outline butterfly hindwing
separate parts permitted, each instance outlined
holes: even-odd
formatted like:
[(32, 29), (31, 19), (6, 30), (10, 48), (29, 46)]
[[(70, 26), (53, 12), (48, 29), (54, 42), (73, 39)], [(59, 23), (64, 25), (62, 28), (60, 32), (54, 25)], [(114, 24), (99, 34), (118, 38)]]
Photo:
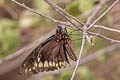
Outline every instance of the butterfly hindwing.
[[(20, 70), (20, 74), (24, 74), (28, 72), (29, 71), (33, 71), (34, 69), (34, 64), (36, 60), (36, 59), (41, 59), (39, 58), (38, 57), (38, 56), (42, 48), (49, 42), (55, 39), (55, 35), (52, 35), (52, 36), (48, 38), (48, 39), (43, 42), (29, 54), (24, 61), (21, 66)], [(38, 61), (39, 60), (37, 60), (37, 61)]]

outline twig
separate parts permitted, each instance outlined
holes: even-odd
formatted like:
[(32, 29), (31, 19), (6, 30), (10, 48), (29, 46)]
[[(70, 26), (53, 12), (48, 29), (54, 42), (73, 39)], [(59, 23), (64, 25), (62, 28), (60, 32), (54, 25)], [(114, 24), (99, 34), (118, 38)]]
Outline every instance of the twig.
[(81, 58), (85, 44), (85, 39), (86, 41), (85, 36), (86, 38), (86, 32), (84, 30), (83, 35), (82, 43), (81, 47), (79, 57), (76, 65), (74, 71), (72, 75), (71, 80), (73, 80), (74, 77), (77, 71), (78, 67), (78, 66), (80, 63)]
[[(86, 30), (85, 29), (87, 29), (87, 25), (92, 22), (91, 22), (93, 20), (101, 8), (102, 6), (98, 7), (97, 8), (96, 11), (93, 14), (92, 16), (89, 17), (88, 21), (86, 22), (86, 26), (85, 25), (83, 30), (83, 34), (85, 32), (86, 33)], [(77, 71), (78, 65), (80, 63), (80, 58), (82, 54), (82, 51), (83, 51), (82, 49), (80, 50), (79, 58), (77, 62), (76, 66), (72, 75), (71, 80), (73, 80), (74, 77)], [(85, 44), (85, 42), (84, 41), (82, 42), (81, 49), (83, 45), (83, 43)], [(83, 35), (83, 37), (88, 35)], [(102, 16), (102, 17), (104, 17)], [(105, 3), (105, 2), (104, 2)], [(103, 4), (102, 5), (103, 5)], [(99, 20), (98, 20), (99, 21)], [(84, 39), (83, 40), (84, 40)]]
[(114, 29), (107, 27), (100, 25), (95, 25), (92, 27), (97, 28), (101, 28), (107, 30), (114, 32), (120, 33), (120, 30)]
[(72, 21), (66, 16), (60, 12), (58, 13), (60, 14), (68, 21), (77, 29), (81, 31), (82, 31), (82, 28), (81, 28)]
[(86, 23), (86, 25), (92, 24), (91, 23), (93, 20), (97, 15), (100, 11), (106, 2), (110, 0), (104, 0), (99, 3), (101, 4), (98, 4), (96, 8), (95, 8), (93, 13), (88, 19)]
[(57, 23), (62, 24), (67, 26), (71, 26), (69, 23), (60, 21), (52, 18), (42, 13), (32, 9), (27, 6), (23, 3), (20, 3), (15, 0), (12, 0), (13, 2), (21, 6), (22, 7), (23, 7), (30, 11), (43, 17), (53, 22), (54, 23), (55, 23), (59, 24)]
[(91, 32), (89, 30), (88, 34), (97, 36), (109, 41), (113, 42), (111, 43), (117, 42), (115, 43), (120, 43), (120, 41), (119, 40), (115, 40), (111, 38), (107, 37), (97, 33)]
[(92, 28), (96, 23), (108, 13), (119, 1), (120, 0), (116, 0), (106, 11), (93, 22), (88, 28), (88, 30)]
[[(107, 10), (99, 17), (87, 28), (87, 24), (92, 21), (93, 17), (95, 17), (97, 12), (97, 9), (95, 13), (93, 13), (93, 14), (86, 23), (87, 23), (86, 26), (83, 27), (83, 37), (85, 37), (83, 38), (81, 48), (79, 56), (79, 58), (75, 67), (74, 71), (72, 75), (71, 80), (73, 80), (74, 77), (77, 71), (78, 66), (80, 62), (80, 60), (82, 53), (85, 42), (86, 39), (84, 39), (86, 36), (88, 35), (86, 34), (85, 36), (86, 31), (87, 31), (94, 26), (102, 17), (106, 14), (115, 6), (118, 1), (116, 1), (112, 4), (114, 5), (112, 5), (107, 9), (109, 10)], [(119, 41), (111, 39), (111, 38), (106, 37), (99, 34), (96, 35), (105, 39), (109, 40), (113, 42), (119, 42)], [(98, 9), (100, 9), (99, 7)], [(92, 27), (91, 26), (92, 24)]]
[(54, 8), (55, 8), (57, 12), (61, 12), (68, 17), (71, 18), (82, 25), (83, 27), (85, 24), (81, 22), (76, 18), (68, 13), (63, 9), (61, 8), (50, 0), (44, 0), (49, 4)]
[[(86, 26), (89, 27), (89, 26), (94, 19), (98, 14), (104, 5), (108, 0), (104, 0), (106, 1), (101, 1), (100, 4), (99, 4), (94, 8), (94, 12), (92, 14), (88, 19), (86, 23)], [(91, 36), (86, 35), (87, 41), (92, 45), (94, 45), (94, 42), (93, 44)]]

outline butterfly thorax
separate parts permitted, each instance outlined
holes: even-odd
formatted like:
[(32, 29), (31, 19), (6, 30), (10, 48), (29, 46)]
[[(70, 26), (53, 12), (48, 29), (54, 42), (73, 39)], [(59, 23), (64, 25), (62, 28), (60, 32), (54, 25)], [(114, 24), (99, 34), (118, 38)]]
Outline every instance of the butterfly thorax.
[(57, 30), (56, 31), (56, 42), (61, 43), (65, 44), (63, 45), (68, 45), (68, 43), (70, 39), (68, 34), (65, 28), (62, 28), (58, 26)]

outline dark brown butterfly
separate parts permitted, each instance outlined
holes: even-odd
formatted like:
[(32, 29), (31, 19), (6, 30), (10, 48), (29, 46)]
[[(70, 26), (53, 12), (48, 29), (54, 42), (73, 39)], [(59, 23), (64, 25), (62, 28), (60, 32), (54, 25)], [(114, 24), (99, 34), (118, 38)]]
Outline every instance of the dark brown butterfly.
[(69, 44), (70, 38), (67, 32), (66, 28), (62, 28), (61, 26), (58, 26), (56, 30), (56, 33), (43, 42), (29, 54), (22, 64), (21, 68), (20, 69), (20, 73), (23, 74), (27, 73), (28, 72), (33, 72), (31, 73), (35, 74), (39, 72), (48, 71), (53, 71), (62, 67), (65, 67), (66, 66), (65, 62), (66, 63), (70, 64), (68, 59), (68, 55), (72, 60), (76, 61), (77, 59), (74, 53), (74, 52)]

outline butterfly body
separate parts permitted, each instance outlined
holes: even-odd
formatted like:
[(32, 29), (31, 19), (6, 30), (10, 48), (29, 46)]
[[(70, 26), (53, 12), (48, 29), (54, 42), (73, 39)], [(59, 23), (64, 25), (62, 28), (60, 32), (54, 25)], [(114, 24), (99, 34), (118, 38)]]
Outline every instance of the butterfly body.
[(39, 72), (49, 71), (53, 71), (62, 67), (65, 67), (67, 62), (69, 64), (68, 56), (67, 56), (68, 54), (70, 58), (75, 61), (77, 60), (75, 55), (72, 49), (69, 44), (70, 39), (66, 29), (61, 27), (62, 26), (58, 26), (56, 30), (56, 33), (43, 42), (36, 48), (30, 53), (24, 61), (20, 69), (20, 73), (25, 74), (28, 72), (33, 72), (31, 73), (35, 74)]

